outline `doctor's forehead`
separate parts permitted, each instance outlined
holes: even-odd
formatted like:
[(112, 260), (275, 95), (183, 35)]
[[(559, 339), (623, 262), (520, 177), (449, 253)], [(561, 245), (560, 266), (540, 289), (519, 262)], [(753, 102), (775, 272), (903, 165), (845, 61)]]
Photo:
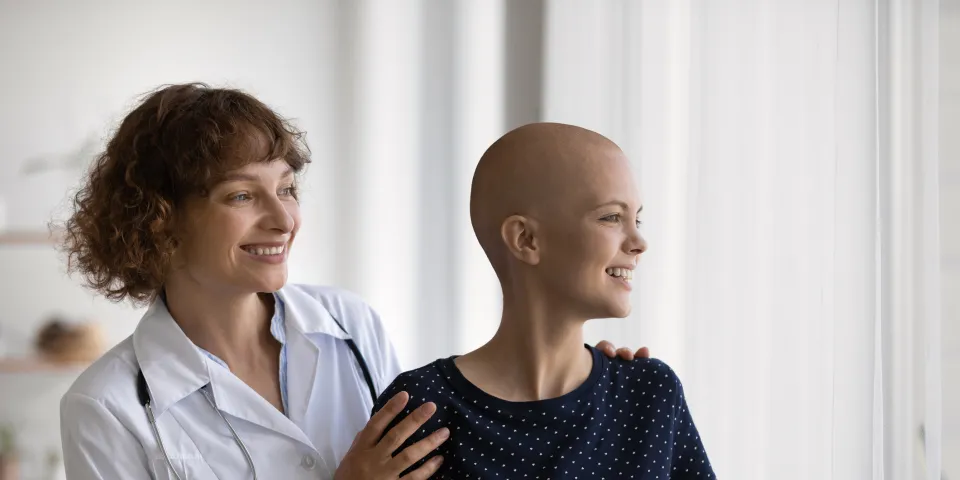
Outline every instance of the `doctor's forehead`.
[(228, 182), (249, 181), (249, 182), (281, 180), (295, 176), (294, 168), (282, 159), (277, 159), (270, 162), (260, 163), (251, 163), (224, 173), (218, 178), (218, 184)]

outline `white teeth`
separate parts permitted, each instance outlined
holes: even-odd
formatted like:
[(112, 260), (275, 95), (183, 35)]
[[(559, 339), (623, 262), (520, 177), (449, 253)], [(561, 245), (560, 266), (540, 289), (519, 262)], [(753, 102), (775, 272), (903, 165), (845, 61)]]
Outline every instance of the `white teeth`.
[(633, 271), (629, 269), (617, 267), (611, 267), (606, 269), (606, 273), (611, 276), (616, 277), (623, 278), (624, 280), (631, 281), (633, 278)]
[(258, 256), (269, 255), (278, 255), (284, 252), (284, 246), (279, 246), (277, 247), (248, 247), (244, 249), (248, 252)]

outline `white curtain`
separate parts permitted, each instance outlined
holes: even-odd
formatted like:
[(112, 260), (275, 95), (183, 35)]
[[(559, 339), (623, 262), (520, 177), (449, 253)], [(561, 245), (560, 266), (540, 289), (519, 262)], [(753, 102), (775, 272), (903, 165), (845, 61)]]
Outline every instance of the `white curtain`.
[[(493, 333), (499, 320), (499, 289), (496, 279), (472, 233), (468, 212), (469, 189), (474, 166), (487, 146), (503, 134), (510, 110), (504, 100), (517, 91), (506, 92), (509, 56), (506, 46), (510, 15), (536, 18), (543, 10), (497, 0), (483, 1), (416, 0), (399, 2), (343, 0), (336, 3), (336, 18), (335, 107), (326, 113), (334, 118), (331, 144), (313, 150), (321, 163), (321, 175), (331, 175), (332, 198), (328, 207), (336, 234), (331, 282), (359, 293), (380, 312), (405, 366), (411, 368), (479, 345)], [(534, 93), (528, 102), (539, 106), (539, 81), (533, 78)], [(529, 107), (520, 122), (536, 121), (535, 107)]]
[(569, 122), (597, 130), (618, 142), (632, 159), (645, 202), (645, 228), (652, 247), (643, 260), (632, 317), (595, 321), (588, 326), (591, 342), (604, 338), (631, 347), (647, 345), (680, 373), (703, 438), (721, 479), (940, 479), (939, 260), (937, 194), (937, 1), (931, 0), (846, 1), (676, 0), (495, 0), (341, 1), (336, 5), (337, 48), (328, 144), (314, 147), (329, 189), (326, 219), (336, 233), (331, 281), (360, 293), (380, 311), (407, 368), (475, 347), (491, 336), (498, 321), (500, 291), (470, 229), (467, 204), (472, 169), (486, 146), (509, 128), (536, 119)]
[(937, 171), (937, 2), (703, 0), (590, 2), (557, 0), (547, 2), (544, 119), (585, 125), (612, 136), (632, 158), (645, 200), (646, 228), (651, 247), (643, 264), (635, 314), (625, 322), (598, 322), (592, 333), (633, 344), (646, 343), (681, 374), (697, 421), (721, 479), (940, 479), (939, 269)]

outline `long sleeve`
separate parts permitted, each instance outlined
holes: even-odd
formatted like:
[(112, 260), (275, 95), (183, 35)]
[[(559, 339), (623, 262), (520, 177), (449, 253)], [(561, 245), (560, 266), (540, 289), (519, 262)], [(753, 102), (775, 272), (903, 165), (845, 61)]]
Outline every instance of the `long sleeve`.
[(145, 453), (139, 441), (105, 406), (91, 398), (76, 394), (68, 394), (62, 399), (60, 407), (61, 438), (65, 471), (68, 480), (89, 480), (144, 479), (152, 478)]
[(677, 393), (675, 406), (674, 427), (674, 443), (672, 451), (671, 468), (671, 479), (683, 480), (688, 479), (716, 479), (705, 449), (688, 407), (681, 382), (676, 379)]
[(400, 365), (399, 359), (394, 346), (389, 338), (378, 313), (368, 306), (370, 316), (372, 319), (372, 328), (379, 352), (379, 355), (375, 357), (377, 378), (374, 380), (378, 390), (378, 394), (381, 394), (397, 377), (403, 371)]

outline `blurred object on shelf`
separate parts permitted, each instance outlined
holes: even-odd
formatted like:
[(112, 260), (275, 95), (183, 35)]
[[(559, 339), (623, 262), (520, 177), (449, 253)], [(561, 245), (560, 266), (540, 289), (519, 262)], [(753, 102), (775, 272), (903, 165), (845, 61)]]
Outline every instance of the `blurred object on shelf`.
[(61, 453), (59, 449), (51, 449), (47, 451), (45, 466), (45, 474), (43, 478), (46, 480), (55, 480), (65, 478), (65, 473), (62, 461)]
[(92, 362), (64, 362), (51, 360), (44, 357), (32, 356), (21, 356), (17, 357), (12, 356), (8, 357), (0, 358), (0, 374), (25, 374), (29, 375), (38, 374), (68, 374), (73, 375), (81, 372)]
[(19, 246), (56, 246), (62, 239), (63, 231), (57, 227), (53, 229), (47, 228), (43, 229), (37, 228), (26, 230), (0, 230), (0, 245)]
[(0, 480), (20, 480), (19, 468), (18, 451), (16, 441), (16, 433), (13, 426), (8, 425), (0, 425)]
[(64, 319), (55, 317), (46, 323), (38, 332), (36, 346), (39, 353), (44, 359), (57, 363), (70, 363), (91, 362), (99, 357), (103, 352), (104, 344), (102, 331), (99, 324), (92, 322), (71, 322)]

